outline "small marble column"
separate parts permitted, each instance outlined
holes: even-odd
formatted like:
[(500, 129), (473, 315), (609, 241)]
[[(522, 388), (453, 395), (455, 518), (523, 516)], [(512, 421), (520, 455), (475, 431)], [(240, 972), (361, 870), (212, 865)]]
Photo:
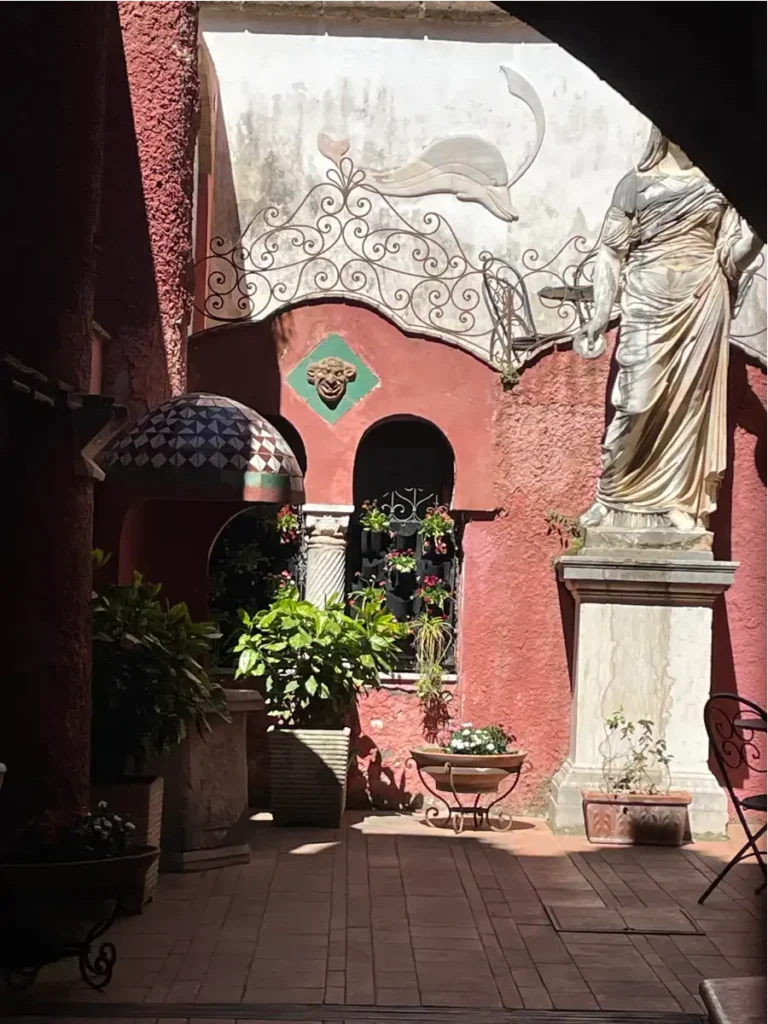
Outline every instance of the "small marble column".
[(350, 514), (355, 510), (353, 505), (304, 505), (305, 529), (307, 538), (306, 599), (321, 608), (332, 595), (343, 596), (345, 587), (345, 572), (347, 533)]

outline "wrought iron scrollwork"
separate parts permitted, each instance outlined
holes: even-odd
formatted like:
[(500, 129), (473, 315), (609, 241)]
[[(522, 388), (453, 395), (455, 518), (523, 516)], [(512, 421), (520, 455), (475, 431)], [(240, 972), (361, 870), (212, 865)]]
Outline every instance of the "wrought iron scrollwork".
[(588, 258), (591, 250), (584, 237), (572, 237), (548, 260), (531, 247), (525, 251), (518, 266), (486, 250), (472, 259), (445, 217), (432, 211), (407, 219), (348, 157), (325, 153), (333, 163), (324, 180), (312, 186), (296, 208), (286, 216), (272, 204), (259, 211), (234, 243), (215, 236), (204, 263), (205, 294), (198, 297), (198, 310), (211, 321), (232, 322), (261, 319), (296, 302), (329, 296), (353, 298), (377, 308), (407, 329), (455, 342), (496, 367), (519, 366), (538, 352), (566, 338), (583, 320), (589, 289)]

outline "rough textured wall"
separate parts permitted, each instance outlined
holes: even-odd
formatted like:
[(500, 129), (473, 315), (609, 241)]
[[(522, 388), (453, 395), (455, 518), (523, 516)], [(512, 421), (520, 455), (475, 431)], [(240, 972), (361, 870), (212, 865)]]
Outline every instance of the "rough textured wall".
[(107, 72), (104, 166), (97, 246), (99, 253), (95, 313), (97, 321), (108, 335), (103, 351), (102, 391), (113, 396), (135, 416), (139, 416), (171, 394), (158, 297), (158, 289), (152, 255), (148, 214), (139, 162), (135, 124), (117, 8), (113, 12), (116, 30), (110, 38)]
[(130, 90), (160, 314), (170, 393), (182, 393), (186, 387), (186, 335), (191, 311), (192, 269), (192, 215), (195, 137), (197, 126), (198, 83), (197, 68), (197, 4), (188, 0), (134, 3), (127, 0), (118, 4)]
[[(75, 476), (75, 448), (72, 415), (41, 404), (16, 400), (8, 412), (8, 449), (3, 451), (3, 497), (7, 514), (3, 576), (7, 599), (3, 614), (4, 705), (0, 717), (0, 758), (9, 768), (0, 803), (0, 830), (48, 811), (72, 811), (88, 799), (90, 716), (90, 629), (92, 482)], [(43, 18), (33, 5), (16, 5), (4, 14), (3, 36), (14, 47), (0, 62), (9, 101), (4, 121), (8, 199), (3, 223), (20, 269), (5, 313), (6, 347), (21, 361), (81, 389), (88, 390), (95, 267), (94, 243), (101, 173), (105, 56), (110, 3), (53, 5)]]
[[(267, 413), (281, 413), (299, 430), (307, 450), (309, 500), (345, 503), (349, 500), (354, 449), (367, 425), (389, 414), (415, 411), (439, 423), (470, 471), (469, 490), (488, 474), (492, 492), (487, 507), (499, 514), (473, 517), (465, 529), (458, 686), (453, 687), (452, 714), (456, 721), (499, 722), (509, 728), (528, 752), (530, 765), (511, 802), (519, 808), (541, 809), (552, 777), (568, 749), (573, 605), (570, 595), (558, 587), (552, 562), (561, 549), (557, 537), (547, 532), (547, 509), (575, 515), (591, 504), (598, 476), (611, 369), (610, 358), (584, 361), (568, 350), (551, 354), (527, 369), (515, 390), (503, 392), (497, 376), (462, 352), (431, 342), (406, 337), (371, 311), (341, 304), (319, 304), (300, 308), (268, 325), (245, 325), (195, 336), (190, 346), (190, 378), (193, 388), (225, 393)], [(765, 419), (760, 397), (765, 393), (765, 376), (734, 350), (730, 378), (732, 457), (716, 531), (719, 557), (741, 560), (734, 587), (723, 602), (715, 632), (714, 689), (736, 689), (765, 701)], [(422, 740), (419, 704), (413, 692), (386, 688), (360, 701), (356, 746), (359, 762), (350, 779), (350, 803), (372, 801), (379, 806), (406, 806), (420, 787), (407, 762), (409, 749)], [(286, 386), (284, 377), (324, 334), (319, 328), (338, 331), (357, 352), (366, 354), (383, 383), (331, 428)], [(463, 472), (459, 454), (457, 483)]]

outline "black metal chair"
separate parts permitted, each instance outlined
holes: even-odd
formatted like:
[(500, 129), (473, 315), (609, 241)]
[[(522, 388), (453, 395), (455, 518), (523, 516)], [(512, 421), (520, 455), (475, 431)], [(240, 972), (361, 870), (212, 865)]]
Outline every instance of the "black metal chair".
[[(714, 694), (707, 701), (704, 711), (704, 720), (711, 748), (722, 779), (747, 838), (747, 842), (723, 869), (699, 899), (699, 905), (703, 903), (737, 863), (753, 855), (756, 859), (766, 877), (766, 853), (758, 848), (758, 842), (766, 831), (766, 823), (754, 832), (744, 812), (766, 812), (767, 799), (765, 793), (740, 798), (734, 790), (734, 781), (747, 774), (766, 774), (766, 739), (760, 740), (766, 734), (766, 711), (754, 702), (734, 694)], [(755, 892), (760, 893), (765, 887), (764, 882)]]

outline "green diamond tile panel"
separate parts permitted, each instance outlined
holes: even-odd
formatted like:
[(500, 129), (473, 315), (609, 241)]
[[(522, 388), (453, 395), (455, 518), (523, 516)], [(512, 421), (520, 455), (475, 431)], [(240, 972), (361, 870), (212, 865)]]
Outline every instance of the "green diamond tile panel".
[[(339, 334), (332, 334), (327, 337), (291, 371), (287, 378), (287, 383), (311, 408), (329, 424), (333, 424), (365, 397), (379, 384), (379, 379)], [(321, 398), (314, 384), (310, 383), (307, 376), (309, 365), (333, 356), (353, 365), (356, 372), (355, 379), (347, 383), (345, 393), (335, 406), (331, 407)]]

